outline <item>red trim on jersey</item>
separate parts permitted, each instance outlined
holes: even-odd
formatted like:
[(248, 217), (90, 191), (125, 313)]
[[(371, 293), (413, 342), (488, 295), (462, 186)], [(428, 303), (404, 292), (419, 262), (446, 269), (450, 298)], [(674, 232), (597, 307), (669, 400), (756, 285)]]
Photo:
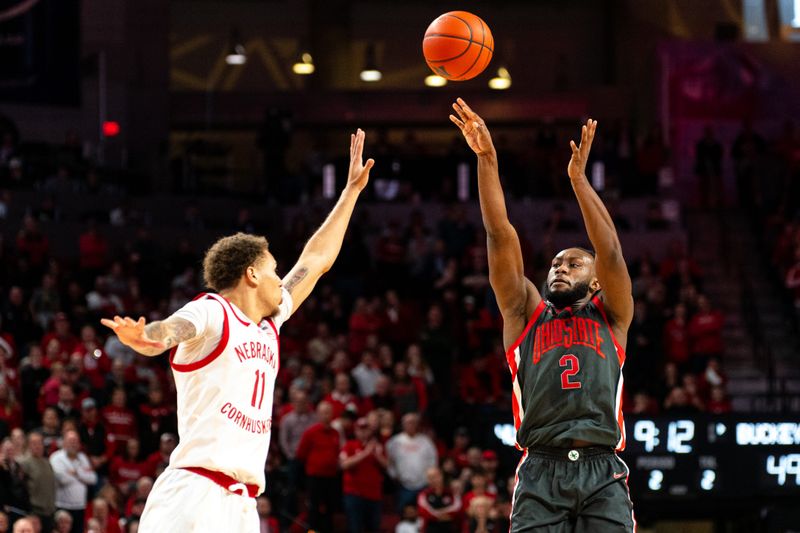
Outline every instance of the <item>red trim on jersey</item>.
[(618, 361), (621, 367), (625, 360), (625, 349), (620, 345), (615, 336), (611, 325), (604, 308), (604, 304), (602, 300), (597, 295), (592, 298), (592, 302), (593, 301), (600, 311), (607, 326), (609, 330), (610, 335), (613, 342), (617, 351)]
[(224, 300), (228, 305), (231, 310), (232, 313), (237, 320), (243, 325), (247, 327), (248, 326), (252, 324), (252, 322), (241, 319), (234, 308), (233, 304), (226, 298), (222, 297)]
[(532, 326), (540, 316), (546, 304), (543, 298), (536, 308), (531, 318), (522, 333), (515, 342), (511, 346), (506, 353), (507, 363), (511, 372), (512, 388), (512, 412), (514, 420), (515, 429), (519, 430), (521, 424), (521, 420), (519, 414), (519, 405), (522, 399), (517, 397), (513, 386), (517, 379), (518, 368), (516, 362), (514, 353), (522, 342)]
[[(626, 357), (624, 348), (618, 343), (606, 314), (602, 300), (596, 294), (592, 300), (598, 308), (601, 313), (606, 324), (616, 349), (621, 373)], [(617, 452), (624, 450), (626, 443), (626, 438), (624, 426), (624, 420), (622, 408), (624, 391), (619, 389), (618, 393), (620, 400), (617, 408), (616, 419), (619, 427), (621, 439), (619, 444), (616, 448)], [(621, 389), (624, 387), (624, 381), (619, 385)]]
[(170, 351), (169, 359), (171, 367), (176, 371), (183, 372), (188, 372), (196, 370), (208, 365), (216, 359), (224, 350), (228, 342), (229, 336), (229, 325), (227, 313), (224, 305), (213, 295), (204, 293), (193, 299), (193, 301), (203, 297), (207, 297), (219, 303), (222, 307), (224, 319), (223, 324), (223, 331), (219, 342), (213, 351), (204, 357), (191, 363), (186, 364), (174, 363), (174, 357), (177, 350), (177, 346)]
[(207, 478), (223, 488), (235, 494), (245, 496), (245, 494), (239, 494), (237, 491), (244, 489), (250, 498), (255, 498), (258, 494), (258, 486), (253, 484), (247, 484), (240, 482), (233, 478), (221, 472), (210, 470), (200, 467), (183, 467), (182, 469), (189, 471)]
[(275, 334), (276, 338), (277, 354), (276, 353), (277, 360), (276, 373), (278, 373), (280, 368), (280, 336), (278, 330), (270, 316), (264, 320), (266, 320), (272, 328)]
[[(546, 305), (545, 301), (543, 298), (536, 308), (533, 314), (522, 333), (506, 352), (506, 356), (510, 366), (512, 366), (512, 361), (514, 360), (513, 355), (514, 350), (521, 344), (531, 327), (540, 316)], [(513, 366), (515, 367), (515, 362)]]
[(528, 450), (529, 449), (525, 448), (517, 467), (515, 471), (515, 478), (514, 485), (511, 496), (512, 498), (512, 502), (511, 509), (509, 515), (509, 533), (511, 532), (511, 519), (513, 515), (514, 507), (516, 496), (516, 492), (519, 482), (519, 471), (528, 454)]

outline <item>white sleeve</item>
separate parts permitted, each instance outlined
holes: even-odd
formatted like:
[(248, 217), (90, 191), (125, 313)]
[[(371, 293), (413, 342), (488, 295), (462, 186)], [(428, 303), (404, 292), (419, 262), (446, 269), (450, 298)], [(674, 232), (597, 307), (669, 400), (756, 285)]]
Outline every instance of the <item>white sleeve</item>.
[(171, 316), (184, 319), (190, 322), (195, 326), (196, 334), (195, 338), (184, 343), (184, 349), (178, 350), (174, 359), (175, 363), (186, 364), (201, 359), (215, 349), (222, 337), (225, 312), (220, 302), (212, 298), (205, 298), (187, 303)]
[(276, 313), (270, 317), (277, 330), (278, 329), (279, 331), (282, 325), (291, 315), (293, 311), (293, 302), (292, 297), (288, 290), (282, 287), (282, 300)]

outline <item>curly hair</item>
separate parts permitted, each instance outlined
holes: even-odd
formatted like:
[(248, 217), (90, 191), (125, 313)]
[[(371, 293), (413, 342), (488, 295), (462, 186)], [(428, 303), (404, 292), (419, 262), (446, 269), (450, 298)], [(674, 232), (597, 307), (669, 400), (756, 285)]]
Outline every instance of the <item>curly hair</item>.
[(221, 238), (210, 247), (206, 253), (203, 262), (203, 276), (206, 286), (213, 290), (218, 292), (235, 287), (248, 267), (257, 262), (268, 249), (268, 242), (265, 237), (252, 235), (239, 232), (234, 235)]

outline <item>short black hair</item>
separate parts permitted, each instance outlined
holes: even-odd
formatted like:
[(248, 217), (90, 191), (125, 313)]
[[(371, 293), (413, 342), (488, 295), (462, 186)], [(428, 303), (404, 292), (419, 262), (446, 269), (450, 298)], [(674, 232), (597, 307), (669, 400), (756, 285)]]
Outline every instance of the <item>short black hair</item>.
[(580, 250), (585, 253), (589, 255), (594, 259), (596, 256), (595, 252), (593, 250), (579, 246), (577, 246), (573, 248)]

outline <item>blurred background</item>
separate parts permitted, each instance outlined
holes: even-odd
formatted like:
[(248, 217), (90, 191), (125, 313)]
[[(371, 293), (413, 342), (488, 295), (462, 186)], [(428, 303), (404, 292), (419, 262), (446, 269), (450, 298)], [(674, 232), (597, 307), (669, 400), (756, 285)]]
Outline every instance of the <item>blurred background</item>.
[[(349, 132), (366, 129), (365, 156), (377, 160), (335, 267), (282, 331), (280, 376), (276, 385), (267, 490), (258, 505), (264, 531), (307, 531), (309, 498), (327, 497), (334, 531), (348, 531), (344, 499), (361, 485), (381, 507), (381, 531), (467, 531), (506, 531), (514, 468), (517, 463), (500, 317), (488, 282), (485, 239), (478, 208), (474, 156), (447, 117), (458, 95), (484, 117), (494, 136), (511, 219), (520, 233), (528, 277), (541, 284), (552, 256), (565, 246), (589, 244), (566, 174), (570, 140), (588, 116), (599, 120), (589, 177), (613, 215), (634, 283), (636, 314), (629, 334), (624, 396), (632, 497), (641, 531), (743, 532), (800, 530), (800, 327), (800, 73), (800, 2), (793, 0), (509, 0), (481, 2), (314, 0), (3, 0), (0, 5), (0, 440), (0, 503), (8, 520), (35, 514), (44, 532), (59, 531), (135, 531), (144, 500), (175, 444), (174, 387), (166, 359), (137, 357), (99, 327), (99, 318), (119, 314), (164, 319), (203, 289), (199, 261), (210, 242), (235, 230), (265, 234), (284, 274), (331, 207), (346, 179)], [(421, 56), (421, 38), (433, 18), (451, 9), (471, 10), (490, 25), (496, 44), (491, 65), (473, 81), (444, 83), (434, 77)], [(317, 423), (316, 406), (325, 399), (334, 406), (331, 422), (345, 450), (360, 424), (382, 443), (423, 440), (437, 451), (434, 458), (403, 453), (409, 471), (341, 472), (332, 449), (317, 457), (306, 429)], [(59, 495), (30, 458), (60, 450), (68, 429), (77, 429), (98, 478), (84, 502), (54, 516)], [(425, 467), (439, 465), (446, 489), (462, 495), (462, 508), (444, 525), (408, 500), (429, 485)], [(322, 496), (309, 489), (308, 478), (328, 478), (338, 490)], [(27, 443), (42, 434), (45, 451)]]

